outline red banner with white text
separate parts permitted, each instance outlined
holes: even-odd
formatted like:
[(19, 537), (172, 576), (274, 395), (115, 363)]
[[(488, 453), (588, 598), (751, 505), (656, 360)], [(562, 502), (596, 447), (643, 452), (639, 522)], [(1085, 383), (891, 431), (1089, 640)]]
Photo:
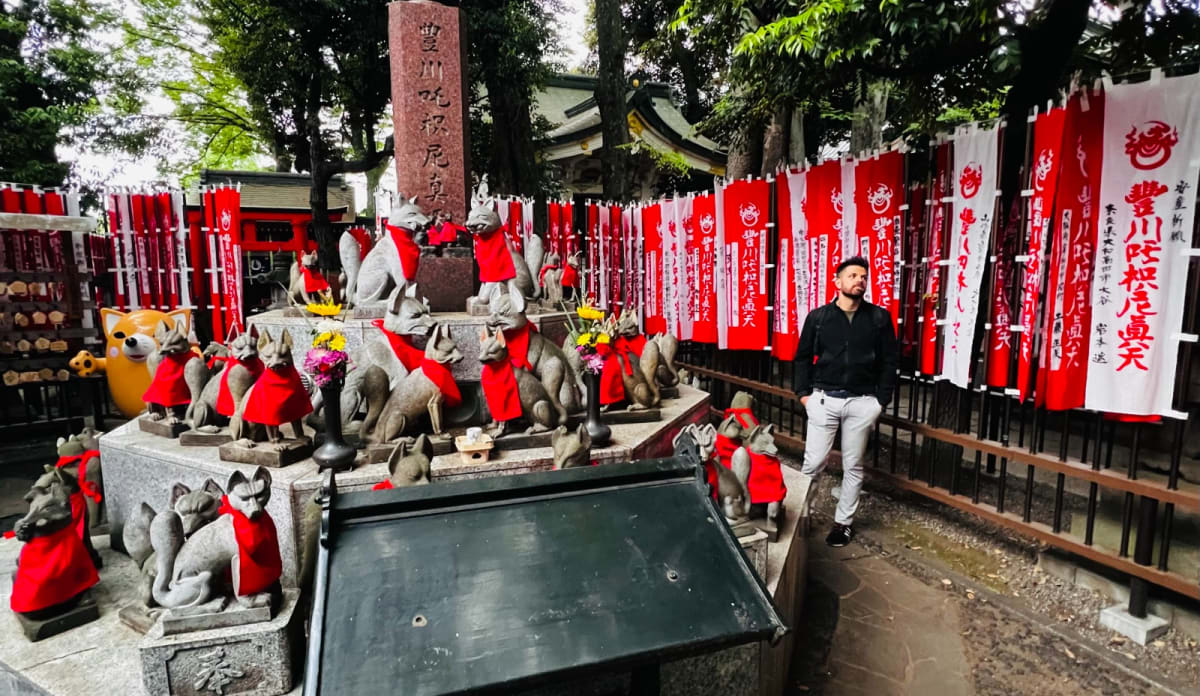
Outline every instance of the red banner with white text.
[(875, 157), (859, 161), (856, 168), (855, 202), (858, 248), (855, 252), (865, 257), (869, 263), (869, 301), (886, 309), (892, 316), (894, 328), (899, 316), (899, 300), (895, 287), (897, 279), (896, 263), (898, 231), (901, 223), (900, 207), (904, 202), (903, 197), (904, 155), (898, 151), (891, 151)]
[(726, 349), (761, 350), (767, 346), (766, 288), (767, 282), (766, 271), (770, 189), (766, 180), (739, 180), (727, 183), (722, 192), (723, 206), (722, 216), (725, 263), (726, 307)]
[(717, 317), (716, 250), (716, 218), (715, 197), (711, 192), (694, 197), (692, 214), (696, 222), (694, 230), (694, 243), (691, 248), (694, 261), (694, 275), (697, 294), (693, 319), (693, 340), (703, 343), (716, 343), (718, 339)]
[(930, 201), (932, 207), (929, 213), (930, 224), (927, 233), (928, 261), (925, 265), (926, 271), (926, 280), (922, 302), (919, 352), (921, 373), (930, 376), (937, 373), (937, 355), (938, 339), (937, 314), (942, 283), (941, 276), (943, 272), (940, 262), (943, 255), (943, 239), (947, 205), (943, 201), (947, 194), (951, 172), (952, 144), (948, 142), (938, 144), (935, 157), (935, 169)]

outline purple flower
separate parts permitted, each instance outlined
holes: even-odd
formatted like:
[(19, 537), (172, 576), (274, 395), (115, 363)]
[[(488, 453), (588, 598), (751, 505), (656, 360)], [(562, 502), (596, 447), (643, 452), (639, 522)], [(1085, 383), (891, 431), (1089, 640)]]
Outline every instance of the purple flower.
[(603, 368), (605, 358), (597, 353), (593, 352), (592, 353), (583, 355), (582, 358), (585, 369), (592, 374), (600, 374)]
[(315, 384), (319, 387), (323, 387), (335, 382), (339, 382), (345, 378), (346, 368), (349, 362), (349, 355), (344, 351), (321, 348), (314, 348), (307, 353), (304, 360), (304, 369), (312, 377)]

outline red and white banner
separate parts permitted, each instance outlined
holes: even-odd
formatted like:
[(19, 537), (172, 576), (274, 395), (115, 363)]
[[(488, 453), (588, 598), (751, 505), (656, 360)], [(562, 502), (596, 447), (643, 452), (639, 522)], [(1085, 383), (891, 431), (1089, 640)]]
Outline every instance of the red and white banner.
[(1187, 276), (1194, 226), (1196, 189), (1200, 172), (1200, 73), (1186, 76), (1113, 86), (1106, 93), (1103, 141), (1106, 155), (1099, 191), (1099, 209), (1103, 211), (1099, 233), (1099, 261), (1092, 291), (1091, 339), (1086, 401), (1087, 409), (1137, 415), (1184, 417), (1172, 408)]
[(843, 219), (841, 162), (829, 161), (808, 170), (806, 174), (806, 194), (803, 208), (806, 212), (809, 262), (812, 273), (810, 280), (812, 292), (810, 302), (816, 307), (835, 300), (837, 291), (834, 283), (835, 269), (841, 258), (841, 232)]
[(942, 199), (947, 196), (952, 168), (951, 163), (952, 145), (947, 142), (937, 145), (933, 186), (930, 199), (930, 223), (928, 231), (928, 250), (925, 291), (922, 303), (920, 342), (920, 369), (923, 374), (931, 376), (937, 373), (937, 342), (938, 336), (937, 315), (942, 269), (940, 262), (943, 255), (943, 241), (946, 207)]
[(1068, 102), (1064, 122), (1063, 149), (1052, 222), (1048, 232), (1052, 244), (1044, 316), (1043, 337), (1037, 381), (1036, 402), (1053, 410), (1064, 410), (1083, 406), (1087, 379), (1090, 323), (1090, 296), (1096, 252), (1096, 231), (1101, 209), (1097, 202), (1102, 179), (1103, 131), (1105, 100), (1102, 94), (1097, 93), (1087, 96), (1077, 95)]
[(641, 215), (645, 277), (643, 306), (643, 324), (645, 332), (652, 335), (666, 330), (666, 322), (663, 306), (663, 289), (662, 285), (663, 273), (663, 239), (662, 204), (656, 202), (641, 207)]
[(954, 261), (948, 286), (941, 372), (944, 377), (960, 388), (968, 388), (973, 355), (972, 348), (980, 300), (982, 279), (989, 252), (990, 237), (994, 214), (998, 163), (998, 128), (980, 129), (975, 124), (955, 134), (953, 139), (955, 151), (955, 187), (949, 254)]
[(688, 231), (692, 224), (692, 196), (687, 196), (674, 199), (675, 223), (671, 233), (668, 273), (670, 296), (668, 331), (680, 340), (688, 340), (692, 333), (691, 304), (695, 294), (695, 290), (688, 262), (687, 246), (689, 235)]
[(806, 172), (796, 170), (780, 174), (776, 181), (776, 217), (778, 233), (772, 350), (773, 357), (784, 360), (793, 360), (798, 347), (799, 332), (810, 308), (808, 300), (809, 294), (808, 242), (806, 236), (806, 221), (803, 208), (806, 178)]
[(521, 199), (521, 233), (523, 241), (520, 247), (522, 249), (526, 248), (530, 240), (535, 234), (534, 230), (535, 214), (534, 200), (529, 198)]
[(607, 204), (598, 206), (599, 232), (599, 265), (597, 302), (600, 308), (610, 309), (610, 300), (609, 293), (611, 257), (612, 251), (611, 216), (610, 209)]
[(221, 291), (224, 297), (225, 307), (224, 334), (229, 336), (235, 326), (239, 332), (244, 331), (242, 300), (242, 270), (240, 220), (240, 193), (238, 189), (227, 187), (216, 188), (213, 198), (216, 229), (221, 263)]
[(899, 300), (896, 289), (897, 275), (896, 262), (898, 233), (901, 223), (900, 209), (904, 202), (904, 155), (898, 151), (890, 151), (869, 159), (860, 160), (856, 166), (855, 201), (857, 228), (856, 253), (867, 259), (870, 265), (867, 300), (889, 311), (895, 328), (899, 314)]
[(1047, 256), (1047, 232), (1052, 226), (1055, 195), (1064, 152), (1063, 145), (1063, 133), (1066, 109), (1056, 108), (1038, 116), (1035, 122), (1030, 187), (1033, 192), (1029, 203), (1027, 260), (1023, 280), (1020, 321), (1022, 328), (1019, 344), (1017, 386), (1020, 402), (1024, 402), (1032, 388), (1032, 353), (1036, 331), (1040, 294), (1045, 264), (1043, 258)]
[(560, 203), (556, 201), (550, 201), (548, 205), (546, 251), (547, 255), (552, 253), (562, 255), (562, 245), (560, 233), (561, 217)]
[(770, 188), (764, 179), (730, 181), (721, 190), (721, 213), (719, 220), (725, 270), (725, 320), (722, 324), (720, 348), (748, 350), (761, 350), (767, 346), (767, 278), (766, 273)]
[(562, 241), (562, 255), (564, 263), (566, 258), (578, 250), (578, 240), (575, 229), (573, 204), (569, 201), (563, 201), (560, 207), (560, 233)]
[(599, 207), (594, 203), (589, 202), (586, 207), (587, 215), (587, 228), (586, 232), (587, 246), (587, 266), (585, 292), (594, 304), (599, 301), (600, 253), (601, 249)]
[(697, 294), (693, 316), (693, 340), (704, 343), (718, 343), (717, 315), (718, 301), (717, 280), (718, 256), (717, 252), (716, 195), (708, 193), (694, 197), (692, 202), (695, 242), (690, 245), (694, 271), (693, 276)]
[(834, 267), (844, 259), (857, 255), (867, 256), (858, 244), (856, 200), (855, 192), (857, 187), (856, 172), (859, 163), (849, 158), (841, 161), (840, 165), (841, 183), (839, 195), (833, 200), (841, 219), (839, 224), (840, 236), (840, 254), (834, 262)]

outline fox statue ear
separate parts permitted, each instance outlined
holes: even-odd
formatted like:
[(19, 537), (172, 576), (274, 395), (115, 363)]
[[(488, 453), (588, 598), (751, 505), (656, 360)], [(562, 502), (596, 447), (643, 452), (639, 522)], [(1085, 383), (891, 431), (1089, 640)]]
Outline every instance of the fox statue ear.
[(387, 312), (394, 314), (399, 314), (403, 301), (403, 295), (402, 290), (398, 285), (392, 292), (389, 298)]
[(251, 324), (248, 333), (251, 338), (255, 339), (259, 339), (259, 332), (256, 324)]
[(507, 342), (504, 335), (503, 330), (499, 329), (496, 332), (496, 338), (498, 342), (501, 347), (507, 347)]
[(258, 337), (257, 346), (258, 350), (263, 350), (269, 345), (271, 341), (271, 337), (269, 331), (264, 330), (262, 334)]
[(293, 347), (293, 342), (290, 333), (285, 330), (281, 332), (282, 334), (282, 344), (289, 349)]
[(171, 318), (175, 326), (183, 336), (187, 337), (191, 331), (191, 309), (179, 309), (167, 313), (167, 316)]
[(253, 478), (255, 481), (263, 483), (265, 489), (269, 489), (272, 482), (272, 477), (269, 471), (265, 468), (261, 466), (257, 466), (253, 474)]
[(591, 438), (585, 423), (580, 423), (577, 430), (578, 436), (583, 449), (590, 449), (591, 443)]

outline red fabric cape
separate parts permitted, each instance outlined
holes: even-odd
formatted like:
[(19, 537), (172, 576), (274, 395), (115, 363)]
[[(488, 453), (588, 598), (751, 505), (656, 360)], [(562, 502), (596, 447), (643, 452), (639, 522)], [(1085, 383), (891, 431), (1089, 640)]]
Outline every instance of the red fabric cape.
[(231, 514), (239, 553), (239, 585), (235, 590), (240, 597), (266, 591), (281, 577), (282, 565), (275, 525), (269, 514), (264, 510), (254, 519), (249, 518), (241, 512), (229, 505), (227, 496), (223, 496), (219, 514)]
[(364, 228), (357, 227), (348, 230), (358, 244), (359, 252), (360, 262), (364, 260), (372, 247), (373, 243), (370, 233)]
[(312, 293), (327, 290), (331, 287), (319, 270), (313, 270), (300, 264), (300, 271), (303, 278), (305, 292)]
[(14, 575), (10, 608), (16, 612), (32, 612), (64, 602), (96, 584), (99, 578), (90, 556), (77, 532), (76, 525), (72, 524), (46, 536), (35, 537), (23, 546), (20, 553), (18, 566)]
[(625, 397), (624, 387), (620, 374), (620, 368), (614, 350), (607, 344), (599, 344), (596, 351), (605, 358), (600, 377), (600, 405), (606, 405), (622, 401)]
[(561, 284), (564, 287), (578, 287), (579, 278), (577, 270), (568, 264), (569, 265), (564, 266)]
[(244, 411), (244, 419), (250, 422), (273, 426), (295, 422), (312, 412), (312, 407), (299, 375), (294, 366), (290, 366), (279, 371), (266, 367), (251, 389)]
[(504, 335), (512, 365), (532, 372), (533, 369), (528, 359), (528, 352), (531, 332), (537, 332), (532, 324), (526, 323), (522, 328), (504, 331)]
[(385, 225), (398, 252), (404, 276), (410, 283), (416, 279), (419, 261), (420, 249), (412, 239), (411, 231), (390, 225)]
[(755, 453), (747, 450), (751, 461), (751, 466), (748, 486), (752, 503), (765, 503), (781, 501), (786, 497), (787, 490), (783, 478), (780, 462), (777, 458), (768, 455)]
[(724, 415), (726, 418), (733, 414), (739, 423), (743, 428), (748, 430), (753, 427), (759, 425), (759, 421), (753, 414), (751, 409), (745, 408), (730, 408), (725, 410)]
[(726, 468), (731, 468), (731, 458), (733, 453), (740, 446), (738, 442), (720, 433), (717, 433), (715, 443), (715, 454), (720, 464)]
[(56, 468), (66, 467), (79, 462), (76, 476), (81, 489), (82, 494), (90, 498), (97, 504), (103, 500), (102, 494), (94, 482), (85, 480), (86, 472), (88, 463), (94, 458), (98, 460), (100, 456), (99, 450), (92, 449), (81, 454), (60, 457), (56, 463)]
[(445, 398), (444, 405), (448, 408), (457, 407), (462, 401), (459, 389), (449, 369), (442, 364), (425, 357), (420, 364), (421, 369), (424, 374), (439, 390)]
[(497, 362), (484, 364), (481, 371), (481, 383), (490, 413), (495, 421), (507, 421), (521, 417), (522, 413), (517, 381), (514, 369), (510, 361), (504, 360)]
[[(619, 336), (612, 341), (613, 350), (622, 355), (623, 359), (623, 369), (627, 375), (633, 375), (633, 364), (629, 354), (632, 353), (640, 358), (640, 350), (635, 348), (635, 344), (624, 337)], [(644, 340), (642, 345), (644, 346)]]
[(193, 357), (193, 353), (187, 351), (182, 353), (175, 353), (164, 356), (157, 369), (152, 383), (143, 395), (143, 402), (156, 404), (165, 407), (172, 407), (190, 403), (190, 392), (184, 378), (184, 369), (187, 362)]
[(516, 272), (502, 232), (497, 230), (485, 235), (476, 235), (475, 240), (475, 255), (479, 268), (479, 278), (481, 282), (502, 282), (516, 277)]
[(539, 272), (538, 279), (538, 284), (543, 286), (544, 282), (544, 276), (547, 271), (558, 268), (558, 266), (548, 264), (543, 266)]
[(260, 358), (256, 357), (244, 362), (230, 356), (226, 361), (226, 366), (221, 375), (216, 409), (219, 414), (229, 417), (233, 416), (236, 409), (236, 405), (228, 386), (228, 379), (232, 369), (236, 366), (240, 365), (249, 371), (252, 377), (252, 382), (257, 380), (265, 368)]
[(372, 490), (382, 490), (393, 489), (395, 486), (391, 483), (390, 479), (386, 479), (372, 486)]
[(639, 359), (642, 355), (648, 339), (643, 335), (639, 334), (631, 337), (620, 336), (615, 339), (615, 345), (617, 350), (623, 353), (633, 352)]
[(410, 339), (406, 336), (394, 333), (384, 328), (384, 319), (374, 319), (371, 323), (383, 333), (395, 355), (408, 372), (412, 372), (419, 365), (424, 358), (424, 352), (420, 349), (414, 347)]
[(442, 224), (439, 228), (431, 228), (429, 234), (429, 240), (430, 244), (435, 246), (455, 242), (460, 231), (465, 231), (465, 229), (448, 221)]

